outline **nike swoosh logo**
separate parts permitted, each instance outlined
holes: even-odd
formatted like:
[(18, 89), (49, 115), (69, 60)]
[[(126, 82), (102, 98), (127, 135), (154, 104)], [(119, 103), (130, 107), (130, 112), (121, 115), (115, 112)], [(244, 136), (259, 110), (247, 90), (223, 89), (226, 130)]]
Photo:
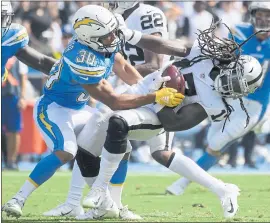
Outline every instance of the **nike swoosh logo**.
[(84, 77), (78, 76), (81, 78), (85, 80), (88, 80), (88, 77)]
[(101, 198), (100, 196), (99, 199), (95, 202), (93, 203), (97, 206)]
[(151, 10), (149, 11), (146, 12), (149, 13), (153, 11), (154, 10)]
[(70, 211), (65, 213), (61, 212), (61, 216), (63, 216), (67, 215), (73, 211), (71, 209)]
[(106, 213), (102, 215), (97, 216), (99, 217), (93, 216), (93, 219), (99, 219), (105, 216), (107, 213)]
[(230, 198), (231, 210), (227, 211), (230, 213), (233, 213), (234, 212), (234, 208), (232, 203), (231, 200)]

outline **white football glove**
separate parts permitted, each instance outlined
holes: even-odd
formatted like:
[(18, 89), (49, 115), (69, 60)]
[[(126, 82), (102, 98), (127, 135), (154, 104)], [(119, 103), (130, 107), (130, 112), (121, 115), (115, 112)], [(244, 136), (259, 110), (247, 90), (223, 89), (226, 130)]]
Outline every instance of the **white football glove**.
[(169, 61), (162, 66), (161, 68), (156, 71), (152, 73), (147, 75), (142, 81), (144, 83), (148, 86), (149, 92), (153, 92), (159, 90), (164, 82), (171, 80), (172, 79), (168, 76), (161, 77), (165, 69), (173, 63), (175, 61), (171, 60), (173, 61)]
[(148, 75), (136, 84), (133, 85), (128, 87), (126, 91), (123, 93), (134, 94), (140, 94), (144, 95), (155, 92), (161, 88), (163, 83), (170, 80), (171, 79), (169, 76), (163, 77), (161, 76), (162, 74), (160, 70), (158, 70)]
[(134, 30), (131, 30), (127, 27), (123, 18), (122, 15), (118, 14), (119, 13), (114, 13), (115, 16), (119, 23), (119, 27), (117, 28), (122, 31), (124, 36), (125, 36), (125, 41), (131, 43), (129, 44), (135, 45), (139, 42), (142, 36), (142, 33), (138, 31)]
[(171, 77), (167, 76), (163, 77), (162, 76), (163, 71), (160, 69), (152, 73), (147, 75), (141, 82), (141, 84), (145, 86), (145, 88), (148, 88), (148, 93), (152, 93), (160, 89), (162, 86), (164, 82), (171, 80)]

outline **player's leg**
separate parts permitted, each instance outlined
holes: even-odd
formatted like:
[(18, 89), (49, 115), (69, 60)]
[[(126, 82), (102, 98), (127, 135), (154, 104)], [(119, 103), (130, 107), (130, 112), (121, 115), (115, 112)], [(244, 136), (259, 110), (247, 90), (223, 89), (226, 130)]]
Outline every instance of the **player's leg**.
[[(80, 132), (77, 140), (78, 144), (84, 147), (86, 149), (81, 148), (76, 156), (76, 161), (72, 172), (72, 176), (70, 188), (66, 202), (54, 208), (49, 211), (44, 213), (44, 215), (49, 216), (61, 216), (62, 210), (70, 206), (70, 203), (77, 209), (81, 207), (80, 204), (80, 200), (82, 196), (84, 186), (86, 181), (90, 188), (91, 187), (98, 173), (99, 168), (100, 164), (95, 157), (100, 156), (102, 148), (104, 144), (106, 136), (106, 130), (108, 126), (108, 120), (112, 112), (107, 110), (106, 113), (95, 112), (92, 116), (90, 120), (85, 124), (83, 129)], [(110, 188), (109, 189), (113, 199), (120, 210), (120, 216), (124, 209), (121, 200), (123, 186), (126, 176), (128, 161), (128, 154), (125, 158), (121, 161), (117, 171), (115, 173), (111, 180)], [(128, 219), (134, 219), (135, 214), (125, 209), (125, 213), (128, 213)], [(83, 202), (83, 207), (88, 207), (87, 202)], [(77, 160), (79, 160), (80, 168), (78, 168)], [(80, 167), (82, 169), (84, 177), (81, 174)], [(92, 152), (88, 154), (87, 151), (91, 151)], [(87, 163), (93, 164), (88, 166)], [(86, 165), (82, 164), (86, 161)], [(97, 215), (94, 217), (98, 217)]]
[[(67, 198), (65, 202), (50, 210), (42, 214), (45, 216), (62, 216), (66, 217), (68, 215), (63, 215), (63, 213), (65, 213), (69, 212), (68, 216), (72, 216), (74, 217), (80, 215), (84, 213), (83, 207), (81, 205), (81, 199), (83, 195), (83, 190), (86, 184), (84, 179), (77, 164), (77, 161), (75, 160), (72, 172), (72, 175), (70, 183), (70, 187), (68, 193)], [(72, 119), (72, 124), (74, 127), (74, 132), (77, 137), (82, 130), (85, 125), (85, 121), (90, 119), (90, 117), (96, 117), (98, 113), (98, 111), (88, 106), (84, 106), (86, 107), (82, 110), (78, 111), (71, 111)]]
[[(223, 151), (223, 149), (228, 148), (228, 145), (236, 140), (254, 128), (258, 121), (261, 113), (261, 106), (259, 103), (252, 101), (244, 100), (246, 108), (249, 114), (250, 118), (249, 124), (246, 128), (246, 115), (240, 106), (240, 104), (237, 100), (233, 102), (233, 106), (235, 110), (230, 117), (230, 121), (227, 122), (223, 133), (222, 130), (224, 122), (218, 122), (212, 123), (207, 135), (208, 147), (205, 153), (198, 159), (197, 163), (201, 168), (207, 171), (214, 165), (215, 165)], [(179, 195), (183, 193), (185, 189), (192, 181), (186, 178), (182, 178), (170, 185), (170, 193), (175, 195)]]
[[(155, 114), (146, 108), (140, 108), (129, 110), (116, 112), (110, 118), (107, 132), (107, 136), (105, 141), (104, 148), (102, 151), (102, 155), (99, 175), (98, 176), (92, 188), (88, 197), (89, 206), (94, 207), (99, 206), (103, 199), (108, 193), (108, 188), (109, 182), (123, 157), (126, 152), (127, 138), (137, 140), (142, 137), (147, 138), (147, 135), (142, 133), (141, 130), (147, 129), (149, 135), (149, 129), (152, 134), (156, 134), (159, 130), (161, 126), (160, 123)], [(143, 138), (140, 140), (144, 140)]]
[(171, 149), (172, 141), (174, 133), (163, 132), (163, 133), (149, 140), (148, 140), (153, 158), (162, 165), (166, 167), (176, 173), (183, 176), (188, 178), (206, 187), (219, 196), (223, 195), (225, 188), (224, 183), (218, 180), (207, 173), (202, 169), (193, 161), (189, 158), (185, 156), (180, 153), (172, 151)]
[[(80, 133), (77, 139), (78, 144), (80, 149), (76, 157), (77, 161), (84, 150), (88, 151), (90, 155), (89, 159), (93, 159), (93, 161), (84, 159), (79, 162), (81, 170), (89, 187), (91, 187), (95, 179), (99, 172), (94, 170), (100, 167), (100, 163), (96, 161), (94, 157), (99, 157), (105, 142), (107, 131), (109, 118), (114, 113), (111, 111), (107, 111), (104, 113), (95, 113), (91, 119), (87, 122), (83, 129)], [(126, 178), (128, 164), (129, 154), (128, 152), (123, 158), (120, 163), (117, 170), (114, 174), (110, 181), (109, 190), (113, 200), (116, 204), (119, 209), (120, 214), (120, 218), (129, 219), (129, 220), (136, 219), (140, 219), (140, 217), (128, 210), (127, 206), (123, 206), (121, 201), (124, 182)], [(99, 208), (95, 213), (95, 218), (99, 218), (99, 213), (101, 213), (100, 216), (105, 214), (103, 208)], [(90, 213), (86, 213), (85, 216), (80, 216), (80, 219), (91, 219), (93, 214), (90, 210)], [(83, 206), (88, 208), (88, 197), (87, 195), (83, 201)], [(96, 163), (95, 167), (88, 165), (83, 165), (84, 162)], [(131, 146), (128, 141), (128, 146), (127, 151), (131, 151)], [(85, 158), (87, 153), (85, 152), (81, 158)], [(91, 174), (91, 176), (87, 175)]]
[[(91, 187), (98, 173), (99, 168), (100, 164), (96, 157), (99, 157), (105, 141), (107, 132), (106, 131), (108, 127), (108, 121), (113, 112), (111, 110), (107, 110), (103, 113), (94, 113), (92, 117), (87, 122), (82, 130), (79, 134), (77, 140), (80, 149), (76, 157), (76, 159), (87, 184)], [(126, 175), (128, 162), (127, 161), (128, 156), (126, 154), (126, 160), (124, 156), (124, 160), (120, 162), (118, 169), (112, 177), (109, 189), (113, 199), (119, 209), (120, 213), (120, 217), (125, 213), (126, 219), (134, 219), (135, 214), (129, 211), (128, 211), (127, 207), (123, 207), (121, 201), (122, 190)], [(100, 208), (95, 210), (95, 219), (104, 214), (104, 208)], [(93, 213), (90, 212), (85, 214), (85, 216), (80, 216), (80, 219), (84, 219), (84, 220), (93, 218)], [(87, 200), (87, 196), (83, 201), (83, 206), (88, 208)], [(106, 208), (107, 211), (106, 216), (113, 217), (112, 213), (110, 213), (110, 209)], [(131, 146), (132, 145), (128, 144), (128, 151), (131, 151)]]
[(123, 208), (122, 199), (121, 201), (122, 196), (123, 186), (126, 179), (127, 172), (128, 168), (128, 164), (130, 155), (130, 153), (126, 153), (120, 163), (117, 169), (112, 177), (110, 181), (109, 190), (112, 198), (120, 210), (121, 209)]
[(248, 126), (246, 126), (246, 114), (242, 109), (238, 100), (234, 100), (231, 104), (233, 106), (234, 110), (230, 117), (230, 121), (226, 123), (223, 133), (222, 129), (224, 122), (217, 123), (212, 123), (207, 138), (208, 143), (208, 147), (206, 151), (203, 155), (196, 163), (204, 169), (209, 170), (219, 160), (220, 156), (228, 146), (229, 144), (238, 139), (242, 136), (246, 134), (255, 127), (259, 120), (262, 112), (262, 106), (258, 102), (246, 99), (243, 98), (244, 105), (246, 108), (250, 118)]
[(43, 103), (43, 97), (41, 100), (36, 103), (34, 114), (34, 118), (42, 134), (47, 145), (53, 152), (38, 163), (34, 169), (30, 174), (29, 177), (20, 189), (18, 193), (8, 202), (3, 209), (5, 211), (9, 214), (16, 216), (20, 216), (22, 213), (22, 208), (26, 200), (34, 190), (38, 188), (42, 184), (48, 180), (56, 171), (60, 167), (64, 164), (72, 159), (75, 155), (77, 151), (77, 147), (75, 134), (72, 128), (71, 118), (69, 112), (65, 108), (61, 107), (54, 103), (48, 104)]
[[(206, 172), (202, 169), (193, 161), (189, 158), (180, 153), (174, 152), (170, 149), (171, 145), (172, 133), (169, 134), (165, 132), (147, 141), (150, 143), (151, 152), (156, 161), (165, 166), (174, 172), (187, 178), (198, 183), (207, 188), (212, 192), (217, 195), (221, 202), (225, 217), (230, 217), (234, 216), (238, 208), (237, 199), (238, 194), (239, 196), (239, 190), (237, 186), (225, 183), (213, 177)], [(230, 208), (231, 203), (230, 200), (232, 200), (232, 205), (233, 211), (227, 211), (232, 209)]]
[[(95, 180), (99, 172), (100, 166), (100, 158), (99, 156), (95, 156), (90, 153), (84, 149), (80, 148), (76, 156), (76, 160), (80, 169), (82, 175), (89, 186), (91, 187)], [(119, 216), (119, 210), (117, 206), (113, 200), (109, 197), (104, 199), (102, 203), (99, 207), (95, 209), (91, 209), (87, 212), (85, 214), (79, 215), (75, 218), (78, 220), (88, 220), (101, 218), (118, 218)], [(83, 202), (84, 207), (89, 207), (87, 200), (87, 196)]]
[(81, 173), (76, 160), (75, 160), (72, 172), (72, 176), (71, 178), (70, 185), (67, 197), (65, 202), (50, 210), (43, 213), (44, 216), (54, 216), (65, 217), (67, 216), (62, 213), (71, 212), (67, 215), (70, 217), (75, 217), (84, 213), (83, 207), (81, 205), (81, 199), (83, 195), (83, 190), (85, 186), (86, 185), (85, 180), (81, 174)]

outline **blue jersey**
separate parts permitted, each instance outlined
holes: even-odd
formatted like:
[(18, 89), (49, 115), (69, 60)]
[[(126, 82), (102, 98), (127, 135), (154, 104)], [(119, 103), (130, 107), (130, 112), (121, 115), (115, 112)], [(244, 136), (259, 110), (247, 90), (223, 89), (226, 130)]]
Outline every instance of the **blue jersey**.
[(60, 105), (64, 107), (75, 109), (81, 109), (88, 101), (90, 97), (88, 93), (84, 89), (81, 85), (88, 84), (95, 84), (99, 83), (103, 79), (107, 79), (113, 68), (115, 54), (111, 54), (110, 57), (106, 57), (102, 54), (91, 49), (89, 47), (81, 44), (75, 37), (69, 44), (65, 50), (61, 58), (53, 67), (50, 72), (50, 76), (46, 83), (44, 87), (44, 101), (47, 103), (55, 102)]
[(1, 46), (2, 55), (1, 56), (1, 74), (2, 80), (6, 78), (7, 72), (5, 68), (7, 62), (9, 58), (13, 57), (18, 51), (27, 45), (28, 45), (29, 39), (27, 32), (25, 28), (19, 24), (12, 23), (9, 29), (2, 39)]
[[(243, 54), (251, 55), (252, 56), (256, 58), (261, 64), (263, 68), (264, 76), (264, 80), (262, 86), (259, 88), (253, 93), (248, 95), (247, 98), (258, 101), (259, 102), (263, 105), (263, 111), (265, 111), (268, 104), (269, 104), (270, 98), (270, 71), (269, 67), (270, 61), (270, 38), (267, 38), (267, 39), (263, 41), (259, 41), (259, 40), (255, 35), (254, 37), (250, 39), (247, 43), (243, 45), (242, 50), (243, 48)], [(236, 42), (241, 43), (254, 33), (254, 28), (252, 24), (247, 23), (243, 23), (236, 26), (232, 29), (232, 32), (235, 38)]]

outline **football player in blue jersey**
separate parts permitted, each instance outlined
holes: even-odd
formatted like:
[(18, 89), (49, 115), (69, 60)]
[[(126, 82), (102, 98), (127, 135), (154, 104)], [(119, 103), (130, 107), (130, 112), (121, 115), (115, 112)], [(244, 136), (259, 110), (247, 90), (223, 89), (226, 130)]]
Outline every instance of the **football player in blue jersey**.
[[(129, 64), (119, 52), (123, 44), (123, 40), (118, 29), (118, 22), (114, 15), (108, 10), (100, 6), (94, 5), (88, 5), (81, 8), (75, 13), (73, 21), (73, 27), (76, 34), (65, 50), (60, 60), (53, 66), (49, 77), (44, 87), (44, 94), (37, 102), (35, 106), (34, 118), (47, 145), (53, 152), (39, 162), (31, 173), (29, 177), (16, 195), (4, 205), (3, 210), (9, 215), (18, 217), (22, 215), (22, 208), (26, 200), (33, 191), (51, 177), (59, 167), (74, 158), (78, 149), (76, 138), (86, 123), (93, 114), (98, 111), (86, 105), (89, 99), (90, 95), (100, 101), (114, 110), (128, 109), (138, 107), (155, 102), (162, 105), (173, 107), (181, 103), (184, 97), (174, 89), (168, 88), (159, 89), (166, 78), (160, 77), (148, 79), (143, 79), (139, 73)], [(113, 90), (111, 86), (106, 80), (112, 71), (128, 84), (132, 85), (128, 90), (129, 94), (116, 94)], [(116, 216), (119, 212), (117, 206), (115, 212), (111, 214)], [(149, 86), (153, 86), (152, 91), (149, 92)], [(110, 122), (119, 121), (110, 118)], [(139, 92), (143, 95), (134, 95)]]
[(12, 56), (16, 56), (19, 60), (27, 65), (48, 75), (52, 67), (56, 61), (52, 58), (44, 55), (38, 52), (32, 48), (28, 46), (29, 38), (27, 32), (25, 28), (19, 24), (12, 23), (12, 18), (14, 14), (12, 8), (11, 3), (2, 1), (1, 20), (1, 35), (2, 39), (1, 46), (2, 53), (1, 58), (1, 75), (2, 81), (6, 81), (5, 80), (8, 74), (7, 70), (5, 68), (7, 62)]
[[(221, 133), (222, 123), (212, 123), (208, 133), (208, 148), (201, 158), (197, 162), (197, 164), (206, 170), (210, 169), (218, 160), (221, 154), (227, 147), (229, 143), (233, 142), (247, 133), (252, 130), (263, 132), (269, 131), (270, 121), (270, 108), (269, 104), (270, 96), (270, 67), (269, 69), (270, 61), (270, 2), (254, 2), (250, 4), (251, 23), (245, 23), (237, 25), (232, 29), (233, 36), (230, 35), (230, 38), (234, 38), (236, 42), (241, 43), (254, 33), (260, 30), (264, 30), (269, 32), (260, 33), (249, 40), (246, 44), (242, 46), (243, 53), (255, 57), (261, 64), (263, 68), (263, 72), (257, 78), (265, 78), (262, 84), (253, 94), (249, 94), (247, 97), (243, 98), (244, 105), (250, 116), (249, 124), (246, 127), (244, 114), (240, 106), (233, 101), (230, 105), (234, 107), (234, 111), (230, 117), (230, 121), (226, 126), (225, 131)], [(191, 181), (185, 178), (181, 178), (168, 187), (167, 190), (170, 194), (178, 195), (182, 194)]]

